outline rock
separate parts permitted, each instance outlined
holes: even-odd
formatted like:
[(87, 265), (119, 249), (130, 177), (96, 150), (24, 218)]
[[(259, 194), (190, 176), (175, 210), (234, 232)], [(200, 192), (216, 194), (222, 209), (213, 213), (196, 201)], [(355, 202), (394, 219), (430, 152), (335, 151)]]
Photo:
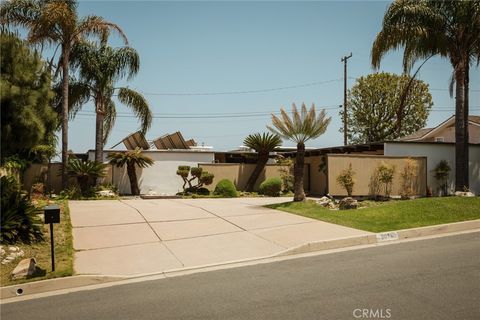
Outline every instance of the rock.
[(20, 249), (17, 247), (11, 246), (8, 248), (10, 252), (16, 252)]
[(466, 192), (456, 191), (454, 195), (456, 196), (463, 197), (475, 197), (475, 195), (471, 192)]
[(4, 254), (6, 253), (4, 249), (0, 249), (0, 256), (6, 255)]
[(29, 259), (24, 259), (19, 262), (19, 263), (12, 272), (11, 275), (12, 280), (14, 280), (22, 278), (26, 278), (34, 274), (36, 267), (36, 260), (33, 258), (27, 258)]
[(339, 208), (340, 210), (357, 209), (358, 207), (358, 201), (350, 197), (347, 197), (340, 200), (339, 204)]
[(102, 191), (98, 191), (97, 194), (101, 196), (112, 197), (116, 196), (116, 194), (111, 190), (100, 190)]

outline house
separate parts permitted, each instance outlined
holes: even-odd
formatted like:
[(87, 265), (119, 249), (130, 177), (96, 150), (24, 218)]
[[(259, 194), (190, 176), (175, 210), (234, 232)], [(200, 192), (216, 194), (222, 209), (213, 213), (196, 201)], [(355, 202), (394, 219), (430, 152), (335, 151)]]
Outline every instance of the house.
[[(455, 142), (455, 117), (454, 115), (437, 126), (433, 128), (424, 128), (417, 131), (407, 136), (403, 137), (398, 140), (402, 141), (429, 142), (443, 142), (450, 143)], [(480, 116), (470, 115), (469, 118), (469, 143), (480, 143)]]

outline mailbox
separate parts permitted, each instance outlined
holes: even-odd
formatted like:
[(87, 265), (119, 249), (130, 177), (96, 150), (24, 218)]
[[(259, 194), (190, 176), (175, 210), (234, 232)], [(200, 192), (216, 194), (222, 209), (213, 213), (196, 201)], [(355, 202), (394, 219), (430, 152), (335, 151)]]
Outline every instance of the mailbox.
[(49, 205), (44, 208), (44, 216), (45, 224), (58, 223), (60, 223), (60, 209), (58, 205)]

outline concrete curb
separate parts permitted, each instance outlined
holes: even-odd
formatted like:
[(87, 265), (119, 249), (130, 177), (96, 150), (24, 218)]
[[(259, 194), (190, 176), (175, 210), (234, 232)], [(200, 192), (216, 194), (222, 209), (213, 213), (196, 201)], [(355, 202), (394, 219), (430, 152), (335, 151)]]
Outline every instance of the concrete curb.
[[(103, 284), (114, 283), (112, 282), (120, 283), (126, 280), (132, 280), (146, 278), (165, 278), (174, 276), (191, 274), (197, 272), (217, 270), (223, 269), (229, 266), (240, 266), (245, 263), (258, 261), (259, 262), (274, 258), (280, 258), (289, 256), (341, 248), (371, 245), (420, 237), (424, 237), (456, 232), (467, 231), (480, 230), (480, 219), (476, 220), (408, 229), (351, 237), (342, 238), (308, 243), (265, 257), (241, 260), (231, 261), (215, 264), (168, 270), (156, 273), (127, 276), (80, 275), (70, 277), (50, 279), (4, 287), (0, 287), (0, 299), (7, 299), (11, 300), (16, 297), (45, 293), (51, 291), (56, 291)], [(21, 289), (21, 293), (17, 290)]]

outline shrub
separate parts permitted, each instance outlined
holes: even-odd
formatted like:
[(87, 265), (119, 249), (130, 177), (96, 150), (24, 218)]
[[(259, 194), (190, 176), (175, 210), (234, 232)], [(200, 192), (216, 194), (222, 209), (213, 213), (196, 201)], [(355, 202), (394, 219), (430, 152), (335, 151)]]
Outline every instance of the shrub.
[(294, 163), (293, 159), (289, 158), (286, 158), (280, 155), (277, 159), (277, 164), (282, 167), (280, 167), (279, 171), (281, 180), (282, 180), (283, 189), (284, 193), (293, 192), (294, 188), (294, 177), (293, 173), (294, 167)]
[(18, 183), (13, 177), (7, 176), (1, 176), (1, 218), (0, 243), (12, 244), (17, 242), (30, 243), (43, 240), (42, 223), (36, 214), (36, 208), (30, 202), (27, 196), (22, 193)]
[(385, 197), (389, 197), (391, 192), (392, 184), (395, 171), (395, 167), (394, 166), (390, 166), (384, 163), (382, 163), (375, 169), (378, 173), (378, 178), (379, 182), (383, 184), (385, 189)]
[(210, 194), (210, 191), (206, 188), (202, 188), (204, 187), (200, 188), (196, 190), (196, 194), (201, 195), (202, 195), (206, 196)]
[(440, 191), (441, 191), (443, 195), (448, 195), (448, 180), (450, 173), (451, 169), (447, 161), (445, 160), (441, 160), (434, 169), (433, 172), (436, 179), (440, 184)]
[(225, 197), (237, 197), (237, 191), (235, 186), (231, 181), (227, 179), (222, 179), (224, 180), (219, 181), (216, 186), (214, 192), (215, 195), (219, 195)]
[(275, 196), (273, 197), (279, 196), (280, 193), (282, 189), (282, 180), (277, 177), (273, 177), (275, 178), (270, 178), (262, 182), (259, 188), (259, 193), (262, 194), (269, 196)]
[(352, 164), (350, 163), (348, 168), (344, 170), (342, 170), (336, 179), (338, 184), (346, 190), (347, 192), (348, 197), (351, 197), (352, 194), (355, 181), (352, 177), (356, 174), (355, 173), (352, 168)]
[(81, 190), (82, 194), (86, 194), (93, 185), (98, 177), (105, 177), (105, 172), (106, 166), (105, 164), (87, 160), (88, 161), (83, 161), (79, 159), (71, 159), (68, 164), (67, 169), (69, 176), (75, 177)]
[(417, 174), (418, 170), (418, 163), (412, 159), (408, 158), (406, 162), (402, 173), (401, 171), (402, 183), (401, 197), (409, 197), (415, 195), (417, 189), (418, 183), (418, 178)]
[[(176, 173), (181, 177), (184, 182), (182, 187), (184, 191), (183, 192), (184, 194), (188, 192), (190, 193), (194, 193), (201, 194), (197, 192), (200, 189), (206, 189), (202, 186), (212, 184), (214, 177), (214, 175), (203, 170), (203, 168), (199, 167), (179, 166)], [(198, 183), (194, 186), (191, 182), (197, 179)], [(204, 193), (206, 191), (201, 191)], [(191, 177), (188, 176), (191, 174)]]

